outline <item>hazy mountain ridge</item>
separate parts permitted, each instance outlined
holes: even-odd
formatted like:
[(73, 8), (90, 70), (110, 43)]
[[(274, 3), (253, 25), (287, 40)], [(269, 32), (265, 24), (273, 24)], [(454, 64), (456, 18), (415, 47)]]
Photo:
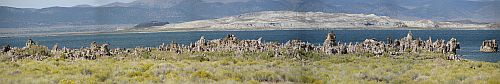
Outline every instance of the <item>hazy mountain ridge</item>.
[(215, 1), (199, 0), (139, 0), (129, 3), (114, 3), (101, 6), (94, 6), (90, 7), (86, 6), (68, 7), (53, 7), (40, 9), (0, 7), (0, 28), (5, 27), (47, 26), (56, 25), (84, 25), (107, 24), (134, 24), (152, 21), (166, 21), (174, 23), (206, 19), (218, 18), (246, 13), (264, 11), (288, 11), (311, 12), (340, 13), (354, 13), (373, 14), (387, 16), (399, 19), (408, 20), (413, 20), (428, 19), (436, 21), (470, 20), (478, 22), (498, 22), (500, 14), (497, 10), (500, 10), (500, 1), (481, 1), (459, 0), (384, 0), (380, 1), (366, 0), (237, 0), (229, 1), (219, 0)]
[(144, 22), (155, 21), (173, 21), (171, 22), (180, 21), (185, 21), (198, 20), (199, 18), (192, 16), (188, 16), (188, 14), (184, 14), (183, 12), (170, 9), (146, 8), (124, 7), (50, 7), (52, 8), (34, 9), (5, 8), (0, 8), (0, 28), (5, 27), (32, 27), (41, 26), (64, 25), (88, 25), (111, 24), (135, 24)]

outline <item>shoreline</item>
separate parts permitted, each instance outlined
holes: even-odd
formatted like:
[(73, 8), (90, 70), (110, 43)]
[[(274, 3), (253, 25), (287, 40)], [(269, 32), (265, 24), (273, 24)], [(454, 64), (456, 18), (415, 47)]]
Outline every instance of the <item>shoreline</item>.
[(83, 35), (94, 35), (113, 34), (124, 34), (145, 33), (153, 33), (174, 32), (202, 32), (223, 31), (269, 31), (290, 30), (473, 30), (500, 30), (500, 28), (272, 28), (268, 29), (260, 28), (253, 28), (233, 29), (225, 29), (211, 28), (207, 29), (199, 28), (174, 28), (176, 29), (160, 30), (137, 30), (131, 29), (119, 30), (107, 32), (72, 32), (56, 33), (38, 34), (28, 35), (30, 34), (25, 34), (9, 36), (0, 36), (0, 38), (4, 38), (23, 37), (36, 37), (57, 36), (62, 36)]

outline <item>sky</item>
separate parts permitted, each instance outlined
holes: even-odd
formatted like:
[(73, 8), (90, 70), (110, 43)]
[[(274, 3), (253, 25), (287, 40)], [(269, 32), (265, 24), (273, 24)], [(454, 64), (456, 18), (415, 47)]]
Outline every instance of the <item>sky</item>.
[[(63, 7), (69, 7), (79, 5), (87, 5), (98, 6), (107, 4), (115, 2), (120, 2), (127, 3), (135, 1), (136, 0), (0, 0), (0, 6), (5, 6), (21, 8), (42, 8), (58, 6)], [(202, 1), (209, 2), (221, 2), (225, 3), (236, 2), (245, 2), (250, 0), (204, 0)], [(494, 0), (466, 0), (469, 1), (496, 1)]]
[(70, 7), (72, 6), (85, 4), (90, 5), (97, 6), (111, 3), (116, 2), (122, 2), (126, 3), (131, 2), (136, 0), (0, 0), (0, 6), (5, 6), (21, 8), (43, 8), (57, 6), (66, 7)]

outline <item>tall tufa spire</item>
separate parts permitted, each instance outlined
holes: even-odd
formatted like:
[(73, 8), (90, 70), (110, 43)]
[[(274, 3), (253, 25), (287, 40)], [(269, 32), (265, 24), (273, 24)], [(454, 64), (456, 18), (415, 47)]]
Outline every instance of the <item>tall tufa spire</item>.
[(336, 38), (334, 33), (333, 32), (329, 32), (327, 35), (322, 47), (322, 51), (327, 53), (330, 54), (335, 53), (335, 51), (333, 49), (334, 46), (337, 46), (337, 43), (335, 41)]
[(197, 46), (205, 46), (206, 44), (206, 40), (204, 36), (201, 36), (199, 40), (194, 44)]
[(95, 51), (99, 50), (99, 47), (96, 41), (93, 41), (90, 45), (90, 49), (93, 51)]
[(59, 47), (58, 48), (58, 43), (57, 43), (52, 47), (52, 51), (57, 51)]
[[(326, 37), (325, 41), (324, 41), (323, 45), (327, 45), (336, 46), (335, 44), (336, 42), (336, 37), (334, 33), (333, 32), (329, 32)], [(332, 44), (333, 42), (333, 45)]]
[(409, 31), (406, 37), (408, 40), (413, 40), (413, 35), (411, 31)]
[(36, 45), (36, 43), (30, 38), (31, 39), (27, 39), (29, 40), (27, 41), (25, 46), (26, 48), (30, 48), (32, 45)]

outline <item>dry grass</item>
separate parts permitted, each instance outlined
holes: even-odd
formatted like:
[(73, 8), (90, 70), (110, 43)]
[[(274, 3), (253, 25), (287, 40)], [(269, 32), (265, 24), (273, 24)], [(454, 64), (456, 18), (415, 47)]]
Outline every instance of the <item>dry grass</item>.
[(271, 52), (253, 53), (237, 53), (228, 51), (214, 52), (204, 52), (176, 54), (172, 52), (161, 52), (153, 50), (153, 52), (136, 55), (126, 54), (114, 55), (110, 57), (101, 57), (95, 60), (76, 60), (49, 58), (42, 61), (38, 61), (29, 59), (20, 60), (13, 62), (4, 59), (8, 58), (5, 53), (1, 53), (2, 59), (0, 63), (0, 81), (7, 84), (18, 83), (62, 83), (67, 84), (78, 83), (158, 83), (309, 83), (324, 84), (339, 83), (343, 84), (362, 83), (443, 83), (447, 84), (464, 83), (487, 83), (496, 84), (500, 83), (500, 63), (494, 63), (470, 61), (454, 61), (444, 60), (444, 55), (430, 52), (422, 54), (406, 54), (396, 57), (385, 55), (381, 57), (374, 57), (368, 54), (327, 55), (311, 52), (301, 54), (300, 59), (292, 56), (272, 57)]

